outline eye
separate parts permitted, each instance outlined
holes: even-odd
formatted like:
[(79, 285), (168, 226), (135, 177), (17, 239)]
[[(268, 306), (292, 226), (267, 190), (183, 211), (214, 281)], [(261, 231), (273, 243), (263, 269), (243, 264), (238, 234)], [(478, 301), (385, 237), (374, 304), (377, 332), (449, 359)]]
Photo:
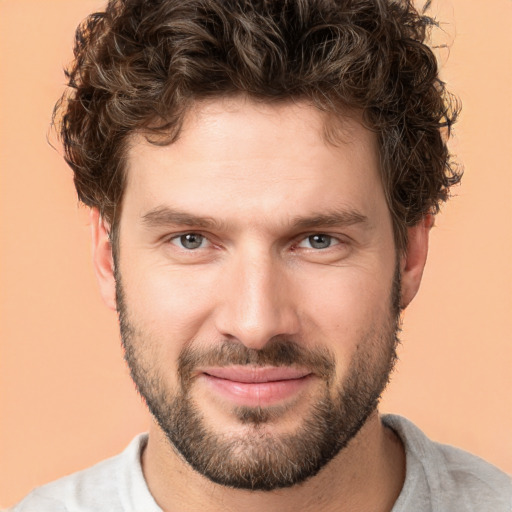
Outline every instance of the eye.
[(340, 243), (339, 240), (329, 235), (321, 233), (316, 233), (318, 234), (311, 235), (301, 241), (297, 247), (318, 249), (326, 249), (332, 246)]
[(171, 243), (187, 250), (193, 250), (198, 249), (204, 247), (207, 243), (207, 239), (203, 235), (196, 233), (187, 233), (172, 238), (170, 241)]

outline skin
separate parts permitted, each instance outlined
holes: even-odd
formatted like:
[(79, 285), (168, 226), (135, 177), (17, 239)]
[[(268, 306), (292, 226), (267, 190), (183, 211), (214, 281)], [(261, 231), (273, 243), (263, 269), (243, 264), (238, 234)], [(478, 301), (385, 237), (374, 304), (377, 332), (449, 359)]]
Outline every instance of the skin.
[[(285, 336), (311, 346), (326, 346), (336, 357), (336, 384), (341, 383), (368, 330), (390, 325), (390, 289), (397, 262), (391, 219), (380, 180), (376, 136), (362, 126), (355, 115), (342, 119), (340, 143), (333, 145), (324, 140), (325, 115), (306, 103), (261, 104), (242, 97), (197, 103), (187, 117), (179, 141), (167, 146), (150, 145), (141, 135), (134, 136), (128, 151), (127, 181), (119, 227), (119, 271), (122, 276), (126, 303), (140, 330), (148, 334), (144, 355), (164, 371), (168, 390), (177, 387), (176, 363), (181, 349), (190, 344), (207, 346), (227, 337), (259, 350), (276, 336)], [(152, 495), (163, 510), (262, 510), (390, 511), (403, 485), (406, 464), (402, 446), (394, 434), (384, 427), (376, 411), (346, 448), (314, 477), (299, 485), (270, 492), (238, 490), (215, 484), (190, 468), (172, 449), (156, 421), (151, 424), (148, 445), (143, 455), (143, 471)], [(401, 308), (406, 307), (417, 292), (426, 258), (431, 217), (408, 230), (409, 240), (406, 253), (397, 259), (401, 274)], [(198, 380), (191, 393), (210, 427), (228, 435), (243, 435), (252, 426), (242, 425), (233, 414), (233, 401)], [(115, 284), (108, 226), (94, 208), (91, 214), (95, 269), (103, 297), (109, 308), (116, 309)], [(312, 378), (304, 389), (279, 403), (285, 412), (264, 428), (276, 435), (296, 430), (321, 384)], [(205, 226), (156, 214), (168, 209), (215, 220), (216, 225)], [(205, 236), (205, 243), (193, 252), (180, 246), (180, 235), (192, 232)], [(332, 245), (325, 249), (312, 248), (309, 236), (320, 233), (331, 235)], [(342, 212), (336, 223), (312, 223), (311, 219)], [(355, 216), (363, 220), (345, 222)]]

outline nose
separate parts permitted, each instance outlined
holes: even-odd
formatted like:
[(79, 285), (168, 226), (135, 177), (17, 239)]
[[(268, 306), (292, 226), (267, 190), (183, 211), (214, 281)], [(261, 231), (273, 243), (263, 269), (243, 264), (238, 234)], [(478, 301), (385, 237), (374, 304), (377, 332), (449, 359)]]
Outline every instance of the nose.
[(291, 279), (279, 258), (260, 251), (252, 254), (245, 253), (237, 256), (223, 276), (216, 317), (216, 328), (222, 336), (237, 340), (250, 349), (262, 349), (274, 336), (292, 336), (298, 332), (299, 323)]

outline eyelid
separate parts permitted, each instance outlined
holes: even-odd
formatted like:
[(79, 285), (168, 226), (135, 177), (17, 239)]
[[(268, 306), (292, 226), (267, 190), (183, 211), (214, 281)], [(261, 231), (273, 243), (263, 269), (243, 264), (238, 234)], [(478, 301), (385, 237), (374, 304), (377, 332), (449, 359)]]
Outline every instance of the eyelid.
[[(339, 234), (333, 234), (326, 231), (316, 231), (299, 235), (296, 239), (297, 240), (293, 245), (294, 248), (299, 248), (311, 249), (317, 251), (323, 250), (327, 250), (334, 246), (337, 246), (341, 244), (347, 244), (348, 241), (347, 238)], [(309, 239), (310, 237), (317, 235), (322, 235), (330, 237), (336, 243), (333, 243), (328, 247), (324, 249), (315, 249), (311, 247), (307, 248), (308, 247), (300, 247), (301, 243)]]
[[(328, 236), (335, 242), (330, 245), (332, 246), (322, 250), (326, 250), (332, 247), (349, 243), (349, 240), (347, 236), (338, 233), (334, 234), (327, 231), (312, 231), (314, 232), (301, 233), (300, 235), (294, 236), (294, 240), (292, 243), (292, 249), (298, 248), (302, 242), (315, 235), (323, 235)], [(197, 230), (189, 229), (190, 230), (185, 230), (166, 235), (161, 238), (164, 243), (169, 243), (188, 252), (192, 252), (193, 250), (183, 248), (179, 246), (179, 244), (172, 242), (183, 236), (189, 234), (201, 235), (207, 243), (207, 247), (213, 247), (221, 245), (213, 240), (214, 236), (209, 233), (205, 233), (201, 230)], [(316, 251), (320, 251), (322, 249), (315, 249), (311, 247), (309, 249)]]
[[(207, 248), (214, 245), (211, 239), (211, 237), (205, 234), (198, 230), (187, 230), (163, 237), (163, 241), (166, 243), (171, 244), (187, 252), (193, 252), (195, 249), (186, 249), (185, 247), (181, 247), (178, 243), (174, 243), (174, 241), (178, 240), (183, 236), (191, 234), (201, 236), (207, 244)], [(196, 250), (206, 248), (204, 247), (198, 247)]]

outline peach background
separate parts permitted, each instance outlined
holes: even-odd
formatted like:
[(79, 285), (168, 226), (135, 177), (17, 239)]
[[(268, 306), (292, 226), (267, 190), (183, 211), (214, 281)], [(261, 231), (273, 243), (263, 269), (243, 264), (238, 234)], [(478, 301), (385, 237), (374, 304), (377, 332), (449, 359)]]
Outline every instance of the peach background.
[[(70, 60), (74, 26), (88, 13), (104, 3), (96, 0), (0, 0), (1, 75), (0, 176), (1, 281), (0, 296), (0, 506), (10, 506), (35, 486), (84, 467), (121, 450), (136, 433), (146, 428), (147, 418), (124, 368), (115, 318), (101, 303), (92, 273), (86, 211), (77, 205), (70, 173), (59, 155), (45, 141), (51, 109), (63, 86), (62, 66)], [(400, 365), (381, 407), (409, 417), (435, 439), (465, 448), (512, 472), (512, 346), (511, 342), (512, 322), (512, 109), (510, 89), (512, 82), (512, 2), (508, 0), (467, 1), (461, 0), (440, 1), (441, 16), (453, 25), (447, 27), (447, 42), (456, 37), (443, 72), (444, 78), (463, 100), (464, 110), (453, 147), (466, 169), (465, 181), (439, 218), (432, 234), (431, 251), (420, 294), (406, 314)]]

